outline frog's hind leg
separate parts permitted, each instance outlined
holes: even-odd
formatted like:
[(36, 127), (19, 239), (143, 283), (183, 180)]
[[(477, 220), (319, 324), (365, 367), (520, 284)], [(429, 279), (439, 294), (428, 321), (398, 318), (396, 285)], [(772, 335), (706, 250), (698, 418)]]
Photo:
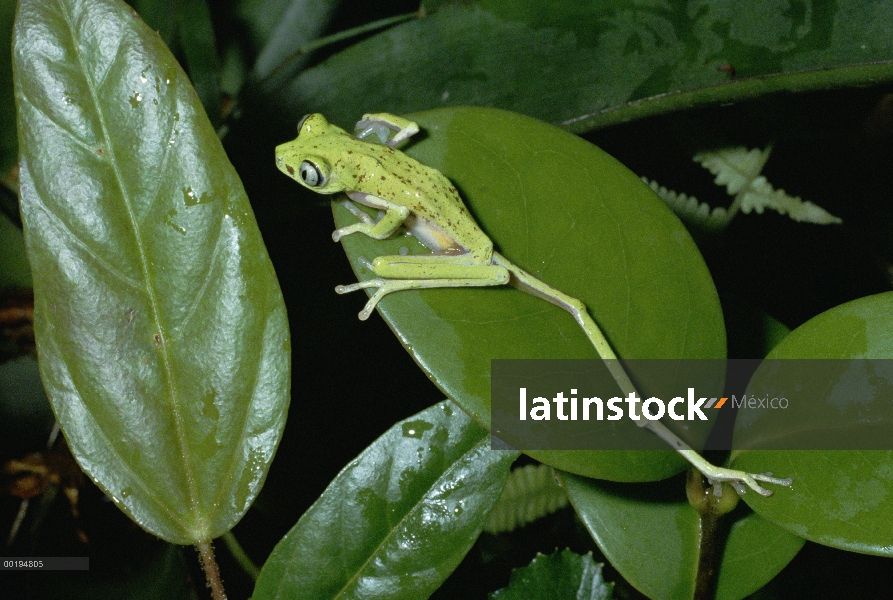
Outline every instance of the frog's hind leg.
[(366, 320), (379, 301), (389, 293), (403, 290), (460, 287), (484, 287), (504, 285), (509, 282), (509, 273), (507, 269), (498, 265), (476, 263), (468, 254), (450, 255), (382, 256), (372, 261), (372, 269), (379, 277), (375, 279), (348, 285), (340, 285), (335, 288), (337, 293), (343, 294), (366, 288), (378, 288), (359, 314), (360, 320)]
[[(395, 147), (405, 140), (419, 132), (419, 127), (415, 122), (389, 113), (368, 113), (355, 125), (355, 136), (359, 139), (364, 139), (374, 134), (382, 143), (391, 147)], [(393, 136), (389, 137), (389, 130), (396, 132)]]

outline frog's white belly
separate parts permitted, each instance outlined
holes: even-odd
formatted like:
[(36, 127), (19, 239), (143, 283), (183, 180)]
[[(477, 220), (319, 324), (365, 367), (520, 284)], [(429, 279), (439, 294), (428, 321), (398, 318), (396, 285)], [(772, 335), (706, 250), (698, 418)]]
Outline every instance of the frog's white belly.
[(414, 215), (410, 215), (405, 221), (405, 225), (414, 236), (426, 247), (436, 253), (447, 254), (460, 254), (468, 251), (458, 244), (452, 237), (447, 234), (437, 225), (427, 220), (418, 217)]

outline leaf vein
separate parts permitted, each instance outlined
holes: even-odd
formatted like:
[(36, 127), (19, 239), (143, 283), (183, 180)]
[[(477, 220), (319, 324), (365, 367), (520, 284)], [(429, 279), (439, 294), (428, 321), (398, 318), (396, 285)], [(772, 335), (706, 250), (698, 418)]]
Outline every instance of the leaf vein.
[(172, 334), (172, 340), (180, 338), (185, 331), (188, 323), (197, 310), (200, 303), (209, 288), (209, 284), (213, 279), (212, 275), (217, 264), (218, 257), (223, 246), (222, 242), (223, 234), (218, 232), (217, 240), (206, 270), (204, 276), (202, 283), (179, 325), (177, 325)]
[(61, 132), (66, 135), (69, 139), (88, 152), (89, 155), (98, 158), (96, 151), (96, 146), (92, 145), (81, 139), (72, 131), (67, 128), (42, 108), (29, 98), (27, 93), (23, 91), (23, 94), (28, 103), (28, 106), (32, 107), (35, 111), (53, 125)]
[(121, 282), (137, 291), (143, 291), (143, 287), (137, 282), (119, 271), (115, 267), (92, 250), (89, 245), (73, 232), (65, 221), (51, 210), (43, 201), (39, 194), (35, 194), (35, 200), (39, 208), (63, 231), (96, 263), (103, 269), (115, 277)]

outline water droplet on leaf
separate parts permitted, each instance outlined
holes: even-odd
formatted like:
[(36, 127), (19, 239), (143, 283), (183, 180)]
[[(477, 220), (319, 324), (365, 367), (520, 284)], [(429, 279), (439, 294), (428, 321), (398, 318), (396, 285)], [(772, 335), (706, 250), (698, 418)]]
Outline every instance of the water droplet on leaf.
[(186, 229), (179, 225), (175, 223), (173, 219), (177, 216), (177, 210), (172, 210), (167, 213), (165, 220), (166, 224), (172, 228), (179, 233), (184, 235), (187, 233)]
[(409, 421), (402, 424), (402, 433), (404, 437), (421, 438), (427, 430), (434, 428), (432, 424), (422, 420), (416, 420), (414, 421)]

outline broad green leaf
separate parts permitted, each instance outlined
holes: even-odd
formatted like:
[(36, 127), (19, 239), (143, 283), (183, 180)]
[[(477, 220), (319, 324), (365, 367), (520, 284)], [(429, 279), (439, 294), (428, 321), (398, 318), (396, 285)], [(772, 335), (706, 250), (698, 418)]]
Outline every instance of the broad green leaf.
[(296, 119), (310, 111), (326, 113), (332, 122), (348, 122), (373, 109), (402, 113), (446, 106), (479, 105), (510, 109), (582, 132), (611, 124), (710, 103), (729, 102), (772, 93), (872, 84), (893, 80), (892, 1), (801, 2), (748, 0), (697, 0), (657, 3), (650, 0), (631, 2), (578, 2), (481, 0), (445, 6), (420, 20), (409, 22), (358, 43), (298, 76), (277, 98)]
[[(738, 469), (773, 472), (780, 476), (794, 478), (791, 488), (778, 490), (770, 499), (747, 493), (743, 498), (756, 512), (798, 535), (813, 541), (847, 550), (893, 557), (893, 528), (889, 515), (893, 508), (893, 450), (788, 451), (753, 450), (733, 453), (732, 466)], [(862, 358), (893, 359), (893, 291), (863, 298), (838, 306), (815, 317), (792, 332), (769, 354), (767, 358)]]
[[(714, 287), (701, 256), (683, 225), (635, 175), (595, 146), (557, 128), (523, 116), (493, 109), (453, 108), (412, 115), (424, 132), (424, 139), (407, 146), (406, 153), (446, 174), (457, 186), (477, 221), (507, 258), (554, 287), (583, 300), (621, 358), (723, 358), (726, 349), (722, 315)], [(491, 358), (599, 358), (570, 314), (541, 299), (508, 287), (398, 292), (382, 300), (379, 311), (417, 361), (441, 389), (476, 420), (489, 427)], [(529, 453), (546, 464), (588, 476), (627, 481), (662, 479), (680, 471), (686, 463), (672, 451), (545, 451)], [(353, 267), (362, 280), (373, 276), (360, 259), (388, 255), (429, 252), (413, 238), (402, 236), (380, 242), (358, 234), (342, 240)], [(357, 220), (346, 209), (335, 207), (338, 227)]]
[(426, 598), (434, 592), (465, 556), (482, 529), (488, 513), (499, 496), (517, 452), (491, 450), (489, 434), (446, 400), (393, 426), (341, 471), (321, 496), (276, 547), (263, 568), (254, 591), (253, 600), (280, 598), (344, 599), (353, 598), (373, 599)]
[(22, 0), (17, 18), (14, 50), (22, 177), (22, 212), (35, 290), (35, 327), (43, 381), (74, 456), (92, 479), (138, 524), (163, 539), (184, 545), (222, 535), (240, 519), (258, 492), (281, 435), (289, 396), (289, 332), (280, 291), (243, 189), (182, 70), (158, 37), (125, 4), (116, 0)]
[[(607, 558), (625, 579), (650, 598), (672, 600), (693, 597), (700, 552), (700, 517), (685, 497), (684, 480), (679, 480), (675, 495), (668, 486), (617, 484), (596, 481), (564, 473), (559, 473), (573, 506)], [(793, 559), (804, 543), (803, 539), (791, 534), (753, 513), (737, 510), (722, 518), (730, 522), (724, 547), (717, 550), (721, 555), (716, 596), (717, 600), (737, 600), (755, 591), (770, 581)]]
[(541, 554), (534, 558), (529, 565), (513, 572), (508, 586), (489, 595), (490, 600), (608, 600), (613, 597), (613, 585), (605, 582), (602, 575), (602, 566), (594, 562), (591, 553), (579, 555), (569, 550), (563, 550), (547, 556)]

